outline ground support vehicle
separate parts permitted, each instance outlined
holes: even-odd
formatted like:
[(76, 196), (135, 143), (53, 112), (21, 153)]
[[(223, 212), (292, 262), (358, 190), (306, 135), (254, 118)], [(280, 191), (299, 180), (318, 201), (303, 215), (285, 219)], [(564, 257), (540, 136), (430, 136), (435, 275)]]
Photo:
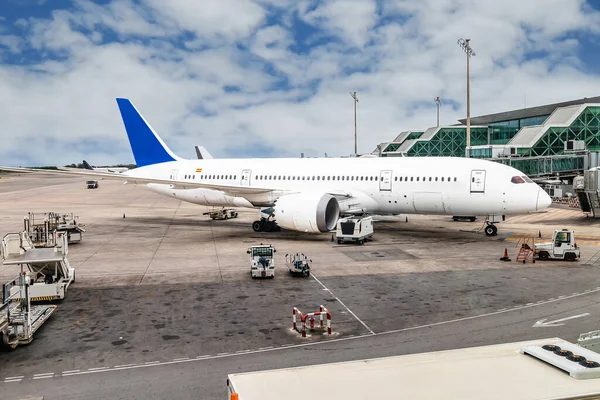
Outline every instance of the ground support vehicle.
[(538, 259), (542, 260), (555, 259), (570, 261), (574, 261), (578, 258), (580, 258), (580, 250), (577, 245), (575, 240), (574, 231), (566, 229), (554, 231), (551, 242), (543, 243), (536, 243), (534, 247), (534, 252)]
[(69, 244), (82, 242), (84, 230), (83, 225), (78, 222), (78, 216), (74, 216), (73, 213), (65, 214), (60, 214), (52, 212), (46, 213), (30, 213), (24, 217), (24, 229), (33, 243), (34, 247), (54, 247), (59, 241), (58, 236), (65, 234)]
[(268, 245), (261, 244), (259, 245), (251, 246), (247, 252), (250, 256), (251, 271), (250, 272), (251, 278), (274, 278), (275, 274), (275, 263), (274, 254), (276, 250), (272, 245)]
[(359, 245), (363, 245), (365, 241), (370, 239), (373, 235), (373, 218), (369, 216), (367, 217), (350, 217), (340, 218), (337, 223), (336, 236), (338, 244), (349, 242), (358, 243)]
[(238, 217), (238, 212), (233, 209), (221, 209), (217, 210), (213, 210), (208, 212), (203, 213), (203, 215), (208, 215), (211, 219), (216, 220), (224, 220)]
[(302, 253), (297, 253), (293, 254), (286, 254), (285, 258), (286, 260), (286, 264), (292, 276), (310, 276), (310, 267), (309, 262), (313, 262), (304, 254)]
[(0, 336), (2, 347), (9, 350), (16, 348), (20, 344), (27, 344), (32, 341), (35, 333), (54, 312), (58, 306), (47, 304), (32, 305), (30, 295), (30, 286), (27, 278), (22, 273), (15, 279), (2, 285), (2, 303), (0, 303)]
[[(58, 243), (52, 248), (35, 248), (26, 232), (8, 234), (3, 237), (1, 245), (2, 266), (16, 265), (20, 266), (22, 277), (27, 280), (30, 302), (60, 300), (65, 298), (68, 288), (75, 280), (75, 269), (71, 267), (67, 258), (68, 250), (68, 243), (65, 235), (60, 235)], [(20, 288), (15, 286), (11, 290), (11, 297)], [(16, 300), (24, 300), (22, 296)]]

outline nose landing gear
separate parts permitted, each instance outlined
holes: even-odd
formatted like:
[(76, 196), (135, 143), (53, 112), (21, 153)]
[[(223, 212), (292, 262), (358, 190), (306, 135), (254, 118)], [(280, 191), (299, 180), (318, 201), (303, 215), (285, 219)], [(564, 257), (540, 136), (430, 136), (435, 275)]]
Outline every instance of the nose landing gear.
[(484, 231), (487, 237), (488, 236), (496, 236), (497, 234), (497, 227), (492, 223), (488, 223), (485, 228)]

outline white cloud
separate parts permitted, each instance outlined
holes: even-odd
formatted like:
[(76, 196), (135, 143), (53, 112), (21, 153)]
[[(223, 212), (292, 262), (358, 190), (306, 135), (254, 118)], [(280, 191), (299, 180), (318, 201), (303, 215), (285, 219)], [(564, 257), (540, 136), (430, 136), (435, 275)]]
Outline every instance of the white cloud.
[[(284, 154), (345, 155), (353, 150), (353, 106), (348, 91), (358, 91), (359, 151), (371, 151), (379, 142), (391, 140), (402, 129), (424, 129), (436, 123), (433, 97), (442, 96), (441, 123), (453, 123), (464, 116), (465, 80), (465, 55), (455, 42), (460, 37), (470, 37), (477, 56), (472, 59), (472, 115), (522, 108), (526, 96), (528, 106), (599, 94), (594, 89), (600, 86), (600, 77), (582, 68), (580, 36), (598, 37), (598, 12), (589, 9), (582, 1), (552, 0), (535, 9), (523, 1), (429, 0), (415, 1), (391, 0), (377, 8), (374, 2), (239, 0), (197, 2), (180, 0), (172, 2), (115, 0), (104, 6), (81, 0), (71, 10), (55, 10), (48, 19), (27, 19), (8, 26), (0, 40), (0, 104), (7, 105), (0, 109), (0, 164), (66, 164), (85, 158), (95, 164), (133, 161), (114, 97), (129, 97), (171, 147), (184, 157), (194, 157), (193, 145), (204, 145), (216, 156), (226, 156), (245, 149), (260, 156), (263, 144)], [(296, 17), (321, 29), (319, 36), (293, 31)], [(266, 18), (275, 6), (278, 19)], [(322, 31), (339, 39), (327, 42)]]
[(179, 28), (196, 33), (201, 41), (209, 42), (218, 39), (225, 41), (242, 39), (251, 33), (264, 20), (266, 10), (250, 0), (204, 0), (200, 2), (187, 0), (143, 0), (146, 4), (156, 10), (158, 14), (156, 17), (157, 21), (165, 19), (174, 23)]
[(357, 47), (361, 47), (365, 45), (368, 40), (371, 33), (371, 29), (377, 21), (376, 8), (375, 0), (328, 0), (317, 3), (320, 4), (313, 10), (309, 10), (307, 3), (299, 8), (305, 12), (302, 17), (306, 22), (318, 27), (329, 31), (351, 45)]

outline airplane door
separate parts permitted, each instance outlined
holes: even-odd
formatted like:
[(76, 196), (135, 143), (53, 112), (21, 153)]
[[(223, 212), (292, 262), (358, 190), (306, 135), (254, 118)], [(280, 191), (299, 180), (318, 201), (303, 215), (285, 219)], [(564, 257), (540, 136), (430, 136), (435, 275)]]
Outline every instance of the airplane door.
[(241, 176), (241, 186), (250, 186), (251, 172), (251, 170), (243, 170)]
[(392, 171), (390, 170), (382, 170), (380, 174), (380, 183), (379, 187), (380, 191), (391, 191), (392, 189)]
[(178, 170), (176, 169), (174, 169), (170, 171), (170, 179), (173, 180), (177, 180), (177, 176)]
[(470, 193), (484, 193), (485, 189), (485, 184), (486, 170), (472, 170), (471, 174)]

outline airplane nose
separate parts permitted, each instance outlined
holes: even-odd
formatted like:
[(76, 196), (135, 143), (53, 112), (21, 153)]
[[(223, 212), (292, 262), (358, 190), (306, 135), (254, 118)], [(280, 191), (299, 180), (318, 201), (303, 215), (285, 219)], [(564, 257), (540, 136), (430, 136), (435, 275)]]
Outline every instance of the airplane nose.
[(538, 190), (536, 209), (538, 211), (545, 209), (551, 205), (552, 201), (551, 197), (542, 189), (540, 187)]

